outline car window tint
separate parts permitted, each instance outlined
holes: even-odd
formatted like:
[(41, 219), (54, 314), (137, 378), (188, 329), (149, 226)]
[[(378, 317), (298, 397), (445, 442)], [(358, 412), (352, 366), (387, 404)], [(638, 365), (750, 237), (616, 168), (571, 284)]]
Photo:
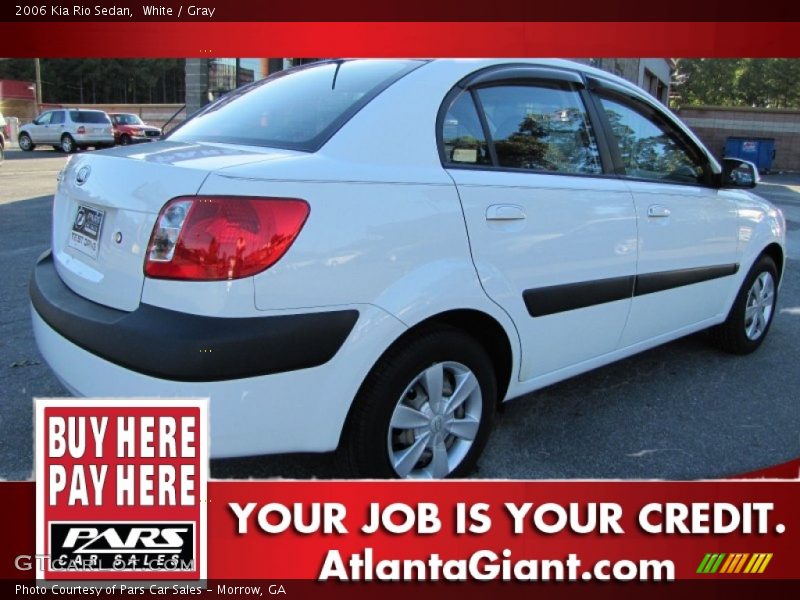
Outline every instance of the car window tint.
[(705, 178), (705, 161), (680, 141), (679, 134), (666, 124), (646, 113), (653, 111), (648, 106), (639, 111), (627, 104), (612, 98), (601, 97), (601, 103), (609, 121), (620, 152), (626, 175), (635, 178), (653, 179), (687, 183), (702, 183)]
[(75, 110), (70, 112), (70, 117), (73, 122), (95, 124), (106, 124), (110, 123), (110, 119), (105, 113), (98, 111), (85, 111)]
[(52, 113), (50, 124), (60, 124), (64, 123), (65, 118), (64, 111), (56, 111)]
[[(423, 63), (419, 61), (399, 60), (349, 60), (319, 63), (278, 73), (253, 85), (229, 93), (183, 124), (170, 135), (170, 139), (180, 141), (211, 141), (305, 150), (314, 150), (339, 128), (343, 122), (353, 115), (383, 89), (400, 77)], [(385, 120), (397, 118), (396, 114), (386, 113)]]
[(480, 120), (474, 103), (471, 94), (467, 92), (459, 95), (451, 105), (444, 119), (442, 126), (442, 138), (446, 162), (468, 164), (491, 164), (491, 159)]
[(595, 174), (603, 172), (596, 140), (579, 94), (573, 89), (556, 84), (530, 85), (501, 86), (479, 89), (478, 93), (494, 145), (499, 166), (532, 170), (579, 174)]

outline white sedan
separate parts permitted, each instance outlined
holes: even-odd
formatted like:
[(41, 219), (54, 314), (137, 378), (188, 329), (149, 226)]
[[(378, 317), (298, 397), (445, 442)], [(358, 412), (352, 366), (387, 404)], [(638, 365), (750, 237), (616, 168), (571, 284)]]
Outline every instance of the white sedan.
[(285, 71), (220, 98), (160, 142), (73, 157), (61, 176), (54, 203), (52, 252), (38, 261), (31, 284), (33, 328), (42, 354), (69, 391), (85, 396), (211, 397), (211, 456), (221, 457), (297, 451), (340, 451), (358, 476), (434, 478), (468, 475), (485, 444), (497, 404), (705, 328), (723, 349), (745, 355), (762, 344), (772, 322), (784, 261), (785, 221), (780, 211), (749, 191), (758, 181), (752, 164), (730, 159), (720, 165), (687, 128), (653, 98), (616, 76), (571, 62), (536, 60), (335, 60)]

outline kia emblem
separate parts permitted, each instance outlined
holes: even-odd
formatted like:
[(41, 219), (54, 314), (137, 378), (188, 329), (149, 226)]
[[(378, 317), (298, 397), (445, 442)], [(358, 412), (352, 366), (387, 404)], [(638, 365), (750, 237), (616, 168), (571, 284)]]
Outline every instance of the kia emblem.
[(76, 181), (77, 185), (83, 185), (86, 181), (90, 175), (91, 169), (89, 165), (83, 165), (78, 171), (76, 177)]

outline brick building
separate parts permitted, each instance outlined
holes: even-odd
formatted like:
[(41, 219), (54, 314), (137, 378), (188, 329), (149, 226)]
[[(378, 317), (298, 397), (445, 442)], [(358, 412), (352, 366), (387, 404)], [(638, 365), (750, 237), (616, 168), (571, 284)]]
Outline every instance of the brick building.
[(35, 100), (34, 83), (29, 81), (10, 80), (0, 79), (0, 112), (7, 117), (14, 116), (23, 121), (31, 119), (36, 116), (37, 108)]
[(735, 107), (691, 106), (680, 108), (677, 112), (680, 117), (698, 136), (709, 149), (720, 159), (723, 155), (726, 139), (730, 137), (761, 139), (775, 139), (775, 156), (772, 166), (772, 170), (800, 171), (800, 109), (775, 109)]
[(582, 58), (575, 61), (610, 72), (631, 82), (643, 89), (664, 104), (668, 104), (671, 77), (675, 67), (672, 59), (660, 58)]

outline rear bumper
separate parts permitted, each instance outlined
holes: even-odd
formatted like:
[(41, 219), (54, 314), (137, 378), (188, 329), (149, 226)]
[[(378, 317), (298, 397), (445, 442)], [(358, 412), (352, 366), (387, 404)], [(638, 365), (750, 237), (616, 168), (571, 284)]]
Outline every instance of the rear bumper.
[(92, 146), (96, 144), (107, 144), (112, 145), (114, 142), (114, 138), (113, 134), (75, 134), (74, 137), (75, 143), (80, 146)]
[[(336, 448), (352, 401), (367, 374), (389, 343), (407, 330), (395, 317), (372, 305), (355, 305), (349, 312), (359, 319), (343, 342), (342, 347), (329, 361), (318, 366), (236, 379), (183, 381), (152, 376), (113, 362), (90, 351), (67, 337), (76, 333), (72, 330), (67, 331), (59, 318), (41, 316), (51, 310), (62, 312), (64, 321), (74, 319), (84, 327), (91, 328), (97, 325), (78, 312), (84, 299), (79, 297), (74, 306), (66, 306), (52, 297), (57, 293), (76, 296), (71, 290), (58, 292), (47, 288), (58, 284), (52, 280), (52, 260), (46, 256), (37, 266), (31, 283), (33, 332), (40, 352), (57, 377), (73, 395), (91, 397), (210, 397), (211, 456), (216, 458), (286, 452), (325, 452)], [(162, 342), (170, 333), (163, 331), (148, 347), (138, 348), (137, 353), (153, 355), (162, 363), (171, 359)], [(137, 342), (128, 339), (128, 333), (118, 327), (118, 319), (108, 334), (109, 343), (129, 351)], [(261, 348), (258, 355), (262, 357), (285, 354), (297, 340), (284, 338), (282, 347)], [(119, 319), (121, 313), (89, 302), (95, 322), (104, 323), (101, 314)], [(314, 352), (319, 340), (307, 343), (305, 353)], [(42, 299), (34, 300), (39, 292), (54, 309), (43, 308)], [(245, 361), (247, 353), (240, 351), (238, 358)]]
[(35, 266), (30, 283), (30, 295), (33, 306), (43, 320), (61, 335), (78, 346), (108, 361), (143, 374), (176, 381), (218, 381), (270, 374), (319, 366), (329, 361), (341, 347), (358, 319), (358, 311), (352, 310), (245, 318), (221, 318), (194, 315), (142, 304), (132, 312), (121, 311), (94, 303), (73, 292), (59, 277), (49, 252)]

